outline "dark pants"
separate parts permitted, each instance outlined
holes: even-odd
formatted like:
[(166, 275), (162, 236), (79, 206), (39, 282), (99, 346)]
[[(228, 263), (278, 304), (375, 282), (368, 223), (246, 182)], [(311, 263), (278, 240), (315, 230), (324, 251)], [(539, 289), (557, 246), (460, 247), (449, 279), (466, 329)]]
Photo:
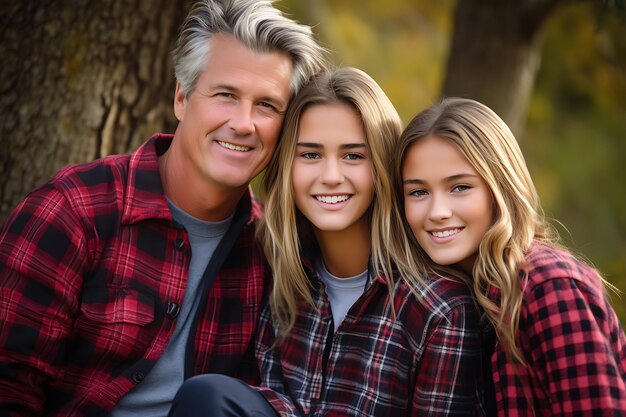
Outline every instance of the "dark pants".
[(218, 374), (206, 374), (196, 376), (186, 380), (178, 391), (173, 401), (172, 407), (169, 413), (169, 417), (279, 417), (278, 415), (262, 395), (243, 382), (235, 378)]

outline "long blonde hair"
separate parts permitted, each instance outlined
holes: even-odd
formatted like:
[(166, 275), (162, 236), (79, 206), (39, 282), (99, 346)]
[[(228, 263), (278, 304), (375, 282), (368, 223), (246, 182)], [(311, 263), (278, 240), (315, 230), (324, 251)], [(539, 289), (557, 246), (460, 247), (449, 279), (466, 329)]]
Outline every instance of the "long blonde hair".
[(320, 73), (300, 91), (291, 103), (286, 114), (282, 133), (275, 153), (266, 170), (261, 186), (262, 192), (265, 196), (265, 217), (259, 224), (258, 235), (273, 272), (273, 290), (270, 296), (272, 312), (279, 329), (279, 339), (288, 334), (294, 324), (299, 300), (305, 300), (312, 305), (310, 282), (305, 272), (301, 258), (303, 246), (310, 244), (314, 237), (310, 230), (310, 224), (297, 209), (294, 203), (291, 172), (298, 136), (300, 118), (304, 111), (312, 105), (342, 102), (351, 105), (360, 116), (366, 137), (366, 144), (371, 160), (374, 185), (374, 197), (369, 213), (371, 224), (371, 266), (374, 273), (384, 275), (392, 287), (393, 283), (392, 265), (399, 256), (392, 251), (400, 245), (392, 230), (397, 229), (398, 217), (397, 200), (393, 198), (393, 181), (389, 167), (392, 159), (392, 154), (402, 128), (401, 121), (394, 107), (377, 83), (363, 71), (353, 68), (345, 67)]
[[(479, 253), (473, 269), (473, 277), (464, 277), (460, 271), (434, 265), (431, 267), (441, 274), (456, 276), (471, 283), (476, 298), (493, 324), (510, 357), (520, 363), (524, 363), (522, 355), (515, 343), (522, 301), (522, 286), (525, 279), (523, 269), (524, 257), (534, 240), (557, 247), (558, 235), (546, 220), (541, 209), (538, 196), (517, 141), (507, 125), (498, 115), (485, 105), (470, 99), (456, 98), (448, 98), (418, 114), (407, 126), (401, 137), (395, 160), (396, 192), (403, 212), (404, 208), (402, 189), (402, 167), (410, 147), (422, 138), (433, 136), (447, 139), (454, 144), (488, 185), (493, 196), (494, 214), (493, 224), (483, 237), (479, 247)], [(421, 259), (430, 259), (412, 236), (411, 243)], [(491, 299), (488, 293), (492, 287), (500, 291), (499, 301)]]

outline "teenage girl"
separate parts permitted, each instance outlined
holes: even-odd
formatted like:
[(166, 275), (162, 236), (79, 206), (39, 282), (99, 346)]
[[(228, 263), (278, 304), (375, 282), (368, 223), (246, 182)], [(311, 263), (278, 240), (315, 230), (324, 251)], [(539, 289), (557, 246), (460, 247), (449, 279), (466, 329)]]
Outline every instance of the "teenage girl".
[(471, 280), (476, 298), (496, 330), (498, 340), (491, 360), (498, 413), (502, 416), (626, 416), (626, 337), (605, 293), (605, 283), (598, 272), (557, 244), (556, 235), (542, 215), (536, 191), (515, 138), (505, 123), (490, 108), (470, 99), (449, 98), (417, 115), (409, 124), (401, 136), (395, 159), (398, 199), (403, 202), (407, 228), (412, 230), (416, 259), (430, 263), (431, 272)]

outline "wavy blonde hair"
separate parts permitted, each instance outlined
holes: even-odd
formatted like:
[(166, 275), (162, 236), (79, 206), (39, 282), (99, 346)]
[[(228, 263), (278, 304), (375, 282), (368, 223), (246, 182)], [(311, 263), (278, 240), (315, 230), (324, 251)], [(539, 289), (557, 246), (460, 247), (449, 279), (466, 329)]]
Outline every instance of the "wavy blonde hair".
[[(408, 150), (421, 139), (430, 136), (435, 136), (449, 140), (457, 147), (490, 188), (493, 199), (494, 217), (492, 226), (486, 233), (480, 243), (478, 256), (473, 269), (473, 278), (464, 276), (460, 271), (435, 265), (430, 266), (439, 274), (458, 277), (470, 283), (477, 300), (494, 326), (511, 359), (523, 364), (524, 360), (515, 342), (522, 300), (522, 286), (525, 280), (523, 269), (524, 258), (533, 241), (540, 241), (551, 246), (558, 246), (558, 236), (555, 230), (546, 220), (541, 209), (538, 196), (517, 141), (507, 125), (496, 113), (486, 106), (474, 100), (459, 98), (447, 98), (418, 114), (407, 126), (401, 137), (395, 160), (396, 191), (403, 212), (404, 208), (402, 169)], [(412, 235), (411, 244), (421, 259), (429, 262), (429, 258)], [(500, 291), (500, 302), (490, 299), (488, 292), (493, 287)], [(405, 227), (409, 227), (404, 219)]]
[(310, 106), (340, 102), (346, 103), (353, 107), (360, 116), (366, 137), (366, 145), (370, 156), (374, 183), (374, 197), (369, 212), (371, 223), (371, 265), (374, 273), (384, 275), (392, 288), (393, 282), (392, 266), (399, 257), (394, 248), (400, 247), (401, 239), (392, 232), (401, 223), (396, 199), (393, 198), (393, 181), (389, 167), (392, 160), (392, 153), (402, 129), (401, 121), (393, 105), (375, 81), (363, 71), (354, 68), (344, 67), (320, 73), (306, 85), (292, 101), (286, 114), (282, 133), (275, 153), (266, 170), (260, 189), (265, 197), (265, 215), (258, 228), (257, 233), (273, 272), (273, 290), (270, 296), (270, 303), (275, 321), (279, 329), (279, 340), (287, 335), (294, 325), (299, 300), (305, 300), (312, 305), (310, 281), (306, 274), (301, 259), (303, 247), (315, 243), (310, 224), (297, 209), (294, 203), (291, 171), (298, 139), (299, 122), (302, 115)]

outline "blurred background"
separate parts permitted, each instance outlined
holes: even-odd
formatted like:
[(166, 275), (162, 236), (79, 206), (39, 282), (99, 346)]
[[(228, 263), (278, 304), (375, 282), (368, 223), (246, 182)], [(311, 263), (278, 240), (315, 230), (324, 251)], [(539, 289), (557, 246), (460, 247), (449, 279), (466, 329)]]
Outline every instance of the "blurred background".
[[(420, 0), (282, 0), (275, 4), (301, 22), (312, 25), (318, 38), (330, 50), (335, 64), (355, 66), (365, 70), (384, 88), (406, 124), (413, 115), (442, 97), (454, 95), (476, 98), (493, 108), (512, 128), (520, 142), (547, 215), (554, 220), (566, 244), (601, 270), (608, 280), (626, 292), (626, 175), (620, 167), (626, 164), (626, 18), (624, 0)], [(155, 131), (174, 132), (175, 124), (172, 109), (174, 86), (170, 56), (177, 29), (192, 3), (188, 0), (58, 0), (54, 2), (12, 0), (0, 2), (0, 141), (0, 222), (30, 190), (54, 174), (61, 166), (135, 149)], [(623, 324), (626, 320), (626, 296), (610, 295)]]

